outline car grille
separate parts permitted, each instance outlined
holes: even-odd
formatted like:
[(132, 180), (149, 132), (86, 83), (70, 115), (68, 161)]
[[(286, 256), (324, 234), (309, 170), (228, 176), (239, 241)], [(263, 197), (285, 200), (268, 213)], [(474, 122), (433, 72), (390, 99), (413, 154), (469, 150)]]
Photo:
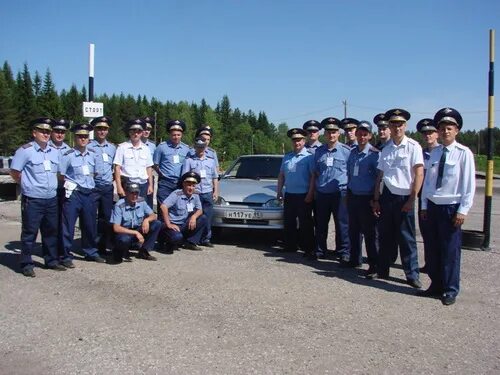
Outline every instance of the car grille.
[(260, 225), (264, 226), (269, 225), (269, 221), (267, 220), (253, 220), (237, 219), (233, 219), (223, 218), (222, 221), (223, 223), (228, 224), (245, 224)]

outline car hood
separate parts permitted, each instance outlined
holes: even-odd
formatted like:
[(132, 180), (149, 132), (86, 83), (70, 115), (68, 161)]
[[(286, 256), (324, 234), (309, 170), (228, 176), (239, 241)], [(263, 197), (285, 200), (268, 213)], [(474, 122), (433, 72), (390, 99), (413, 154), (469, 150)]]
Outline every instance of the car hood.
[(220, 179), (220, 195), (225, 201), (230, 202), (259, 203), (263, 204), (271, 199), (276, 198), (277, 186), (277, 180), (263, 180), (241, 179), (229, 179)]

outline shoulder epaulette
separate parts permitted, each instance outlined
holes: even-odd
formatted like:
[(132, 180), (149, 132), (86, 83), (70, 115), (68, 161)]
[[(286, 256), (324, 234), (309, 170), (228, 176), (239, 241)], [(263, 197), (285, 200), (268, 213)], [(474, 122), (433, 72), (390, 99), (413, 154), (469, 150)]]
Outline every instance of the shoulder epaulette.
[(87, 147), (87, 150), (91, 152), (95, 153), (95, 150), (92, 148)]
[(377, 148), (373, 146), (371, 146), (370, 149), (371, 152), (379, 152), (381, 151)]
[(137, 201), (138, 202), (143, 202), (146, 200), (142, 197), (139, 197)]
[(119, 208), (123, 208), (127, 205), (126, 204), (125, 200), (121, 200), (123, 201), (119, 201), (117, 204)]
[(184, 146), (189, 148), (189, 146), (183, 142), (181, 140), (180, 144)]
[(411, 138), (408, 138), (408, 142), (413, 144), (416, 145), (414, 144), (419, 144), (417, 141)]
[(468, 148), (468, 147), (459, 143), (456, 143), (456, 148), (460, 149), (461, 150), (467, 150)]
[(181, 190), (177, 191), (176, 190), (176, 195), (180, 196), (183, 195), (183, 191)]
[(349, 146), (343, 143), (340, 143), (341, 147), (342, 147), (347, 150), (350, 151), (351, 151), (352, 147), (351, 149), (351, 146)]
[(73, 149), (72, 149), (68, 150), (68, 151), (64, 153), (64, 156), (68, 155), (76, 151)]
[(33, 146), (32, 143), (27, 143), (23, 145), (22, 148), (25, 149), (26, 149)]
[(165, 141), (163, 141), (159, 143), (158, 146), (161, 145), (168, 143)]

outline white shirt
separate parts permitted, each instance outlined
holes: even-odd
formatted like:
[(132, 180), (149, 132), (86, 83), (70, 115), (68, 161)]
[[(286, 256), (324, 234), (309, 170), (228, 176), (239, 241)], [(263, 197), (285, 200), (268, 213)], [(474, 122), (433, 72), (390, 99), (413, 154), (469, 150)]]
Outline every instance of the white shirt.
[(141, 142), (135, 148), (129, 140), (120, 144), (117, 149), (113, 163), (121, 167), (121, 174), (125, 177), (129, 177), (131, 182), (135, 182), (141, 184), (145, 184), (148, 180), (147, 167), (151, 167), (153, 163), (150, 150), (148, 146)]
[(392, 140), (388, 141), (382, 150), (379, 158), (378, 169), (383, 172), (383, 183), (389, 189), (392, 194), (399, 195), (410, 195), (413, 181), (414, 181), (414, 166), (423, 165), (422, 147), (414, 140), (404, 136), (400, 144), (396, 146)]
[(448, 150), (442, 176), (441, 188), (436, 189), (436, 184), (438, 176), (439, 165), (444, 146), (440, 145), (433, 149), (427, 162), (427, 170), (422, 192), (422, 209), (427, 209), (428, 199), (437, 205), (460, 204), (457, 212), (466, 215), (473, 204), (473, 199), (475, 192), (475, 167), (473, 155), (469, 148), (454, 141), (452, 144), (446, 147)]

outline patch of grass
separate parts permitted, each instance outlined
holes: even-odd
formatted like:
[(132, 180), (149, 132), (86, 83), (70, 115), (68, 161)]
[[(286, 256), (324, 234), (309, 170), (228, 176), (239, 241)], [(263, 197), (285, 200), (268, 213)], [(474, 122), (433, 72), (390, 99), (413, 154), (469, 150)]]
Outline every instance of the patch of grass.
[[(476, 169), (477, 171), (486, 172), (487, 160), (487, 156), (485, 155), (475, 155), (475, 161)], [(494, 156), (493, 158), (494, 170), (494, 174), (500, 174), (500, 157), (498, 156)]]

